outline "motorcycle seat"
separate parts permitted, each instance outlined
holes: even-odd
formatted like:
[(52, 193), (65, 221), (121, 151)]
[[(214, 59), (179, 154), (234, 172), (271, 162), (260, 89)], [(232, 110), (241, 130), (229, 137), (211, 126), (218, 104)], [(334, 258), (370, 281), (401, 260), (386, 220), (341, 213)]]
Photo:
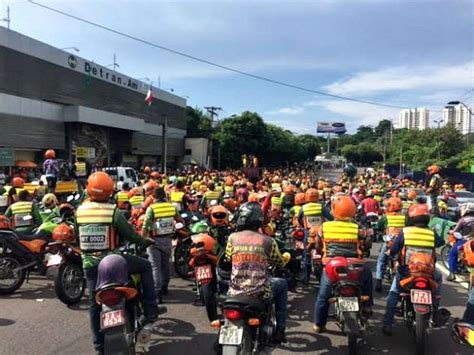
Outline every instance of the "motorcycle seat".
[(28, 241), (32, 241), (40, 238), (33, 232), (19, 232), (17, 231), (15, 232), (19, 240)]
[(257, 297), (250, 296), (236, 295), (238, 296), (230, 296), (225, 299), (224, 307), (228, 307), (234, 305), (239, 307), (257, 312), (266, 312), (268, 305), (268, 301), (263, 300)]
[(18, 241), (29, 250), (33, 253), (35, 253), (37, 254), (41, 252), (43, 247), (43, 246), (47, 244), (47, 241), (39, 239), (37, 239), (29, 241), (23, 240)]
[(96, 290), (96, 302), (100, 305), (101, 293), (111, 290), (113, 290), (122, 293), (128, 301), (129, 300), (134, 298), (137, 296), (138, 292), (135, 288), (131, 287), (127, 287), (122, 285), (116, 284), (106, 284)]

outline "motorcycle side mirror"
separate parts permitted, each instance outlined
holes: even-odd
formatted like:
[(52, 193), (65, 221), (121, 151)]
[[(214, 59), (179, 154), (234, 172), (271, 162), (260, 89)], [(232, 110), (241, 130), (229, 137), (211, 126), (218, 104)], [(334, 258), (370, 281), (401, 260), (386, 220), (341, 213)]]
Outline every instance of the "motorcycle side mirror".
[(210, 203), (211, 208), (212, 206), (216, 206), (218, 204), (217, 200), (212, 200)]
[(193, 216), (192, 219), (192, 220), (196, 222), (200, 220), (199, 219), (197, 216)]
[(74, 196), (74, 200), (76, 201), (80, 199), (81, 195), (78, 193)]
[(74, 196), (73, 195), (69, 195), (66, 200), (68, 201), (66, 202), (72, 202), (74, 198)]
[(183, 223), (176, 223), (175, 227), (178, 231), (179, 230), (183, 228), (184, 228), (184, 227)]
[(181, 216), (183, 218), (187, 218), (188, 217), (187, 213), (182, 213)]

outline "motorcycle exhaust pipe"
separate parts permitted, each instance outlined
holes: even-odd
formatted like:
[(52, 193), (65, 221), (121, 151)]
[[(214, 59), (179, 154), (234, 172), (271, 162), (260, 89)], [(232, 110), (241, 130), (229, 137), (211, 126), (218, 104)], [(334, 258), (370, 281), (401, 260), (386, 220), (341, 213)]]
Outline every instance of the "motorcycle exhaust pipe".
[(35, 261), (33, 261), (29, 263), (21, 266), (14, 269), (13, 268), (13, 272), (17, 272), (21, 270), (26, 269), (37, 264), (37, 262)]
[(137, 343), (143, 346), (149, 343), (151, 339), (151, 334), (150, 330), (144, 328), (142, 329), (141, 329), (137, 335)]

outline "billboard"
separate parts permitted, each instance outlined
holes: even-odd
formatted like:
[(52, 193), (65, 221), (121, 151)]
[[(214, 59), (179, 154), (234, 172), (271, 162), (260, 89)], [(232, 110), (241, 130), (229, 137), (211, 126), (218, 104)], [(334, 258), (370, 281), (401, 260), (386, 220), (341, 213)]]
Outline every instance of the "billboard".
[(317, 133), (327, 133), (344, 134), (346, 131), (345, 123), (339, 122), (318, 122), (317, 125)]

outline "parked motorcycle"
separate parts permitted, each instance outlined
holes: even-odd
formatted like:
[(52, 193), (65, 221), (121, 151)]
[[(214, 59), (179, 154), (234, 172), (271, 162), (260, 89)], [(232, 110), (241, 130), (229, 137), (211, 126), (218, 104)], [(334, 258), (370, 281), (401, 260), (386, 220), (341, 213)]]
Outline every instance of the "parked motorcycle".
[[(440, 248), (440, 253), (443, 264), (449, 270), (449, 255), (451, 250), (454, 246), (458, 239), (463, 238), (460, 233), (456, 233), (451, 232), (448, 235), (447, 243)], [(457, 269), (454, 273), (461, 274), (470, 274), (462, 256), (462, 248), (458, 253), (457, 264)]]

